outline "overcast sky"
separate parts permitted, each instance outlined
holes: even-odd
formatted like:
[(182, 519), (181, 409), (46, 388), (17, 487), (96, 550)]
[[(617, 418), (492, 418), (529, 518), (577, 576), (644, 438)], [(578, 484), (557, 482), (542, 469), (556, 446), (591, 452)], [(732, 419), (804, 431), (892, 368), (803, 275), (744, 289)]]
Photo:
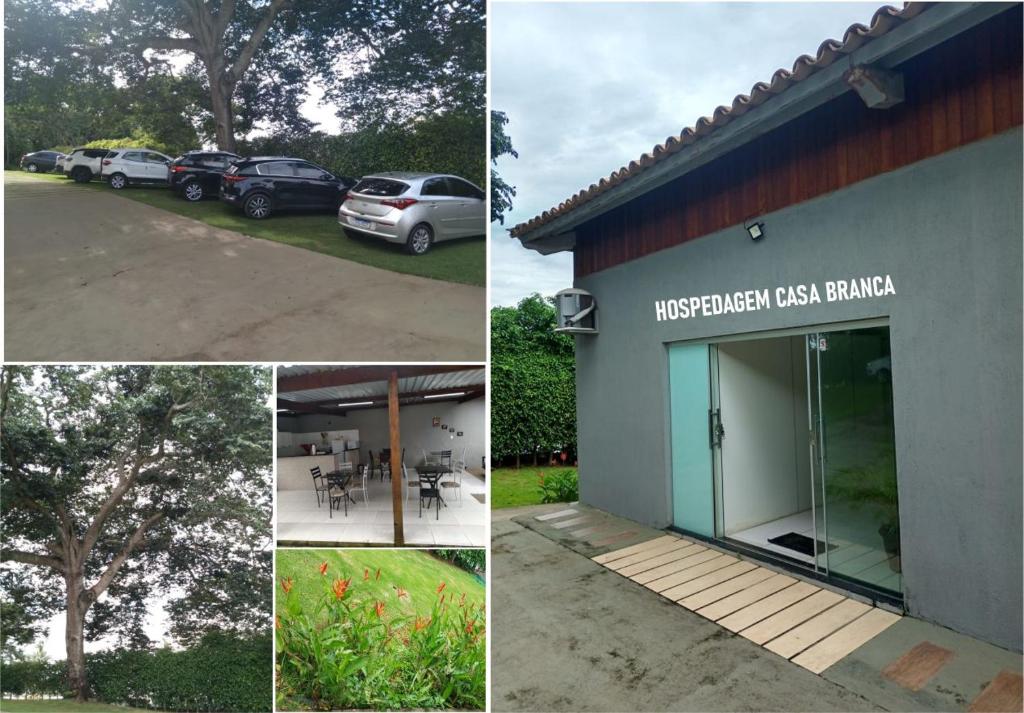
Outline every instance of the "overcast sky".
[(505, 230), (557, 204), (644, 153), (723, 104), (728, 106), (738, 93), (748, 94), (757, 81), (767, 81), (780, 66), (789, 70), (799, 54), (813, 55), (825, 38), (839, 38), (854, 21), (867, 24), (879, 3), (530, 3), (495, 2), (490, 5), (491, 79), (492, 107), (509, 115), (507, 130), (520, 158), (501, 158), (496, 166), (505, 181), (518, 188), (513, 210), (503, 225), (491, 225), (492, 304), (511, 305), (533, 292), (549, 295), (572, 284), (571, 254), (563, 253), (545, 257), (522, 248)]

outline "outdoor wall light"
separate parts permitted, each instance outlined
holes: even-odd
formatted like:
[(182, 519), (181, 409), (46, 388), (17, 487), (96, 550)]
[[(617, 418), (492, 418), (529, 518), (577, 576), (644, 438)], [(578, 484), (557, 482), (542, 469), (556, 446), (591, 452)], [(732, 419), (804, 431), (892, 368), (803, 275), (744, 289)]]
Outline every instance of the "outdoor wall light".
[(904, 99), (904, 83), (902, 74), (878, 67), (862, 66), (856, 66), (846, 71), (843, 76), (845, 83), (855, 90), (868, 108), (883, 109), (888, 108), (901, 103)]
[(744, 226), (752, 240), (756, 241), (762, 238), (764, 234), (764, 222), (756, 221)]

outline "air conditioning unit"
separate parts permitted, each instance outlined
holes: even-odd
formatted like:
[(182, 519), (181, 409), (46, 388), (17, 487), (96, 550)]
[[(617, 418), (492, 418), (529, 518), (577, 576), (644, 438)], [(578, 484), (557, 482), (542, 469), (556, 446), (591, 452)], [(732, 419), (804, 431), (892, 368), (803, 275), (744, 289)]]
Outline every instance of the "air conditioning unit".
[(594, 296), (585, 290), (570, 287), (559, 292), (555, 296), (557, 326), (554, 331), (560, 333), (587, 334), (598, 334), (597, 321), (596, 302)]

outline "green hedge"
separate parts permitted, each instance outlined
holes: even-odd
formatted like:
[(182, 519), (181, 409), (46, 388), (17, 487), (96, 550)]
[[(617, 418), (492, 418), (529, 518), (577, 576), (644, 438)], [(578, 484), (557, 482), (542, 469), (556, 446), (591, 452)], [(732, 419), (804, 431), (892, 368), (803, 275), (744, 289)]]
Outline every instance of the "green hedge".
[(420, 171), (452, 174), (466, 178), (482, 188), (485, 184), (486, 166), (486, 128), (484, 116), (449, 114), (427, 118), (408, 126), (391, 126), (338, 135), (329, 135), (319, 132), (298, 136), (267, 136), (239, 143), (239, 153), (246, 155), (288, 155), (303, 158), (324, 167), (338, 175), (356, 177), (384, 171)]
[[(173, 711), (270, 711), (272, 704), (271, 642), (269, 636), (246, 640), (211, 633), (196, 647), (181, 651), (162, 649), (154, 651), (109, 651), (88, 655), (86, 664), (92, 695), (103, 702)], [(2, 665), (2, 691), (4, 695), (61, 695), (65, 692), (64, 663), (15, 662)]]

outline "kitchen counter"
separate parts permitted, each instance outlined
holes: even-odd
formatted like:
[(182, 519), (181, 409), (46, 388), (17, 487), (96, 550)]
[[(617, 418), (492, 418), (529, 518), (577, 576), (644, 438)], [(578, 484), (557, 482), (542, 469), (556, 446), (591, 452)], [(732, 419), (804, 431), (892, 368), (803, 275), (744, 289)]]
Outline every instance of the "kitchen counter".
[(348, 462), (354, 465), (358, 463), (358, 449), (350, 449), (343, 453), (333, 454), (300, 455), (290, 456), (278, 456), (276, 460), (276, 486), (278, 490), (313, 490), (310, 468), (319, 467), (322, 474), (339, 469), (342, 462)]

